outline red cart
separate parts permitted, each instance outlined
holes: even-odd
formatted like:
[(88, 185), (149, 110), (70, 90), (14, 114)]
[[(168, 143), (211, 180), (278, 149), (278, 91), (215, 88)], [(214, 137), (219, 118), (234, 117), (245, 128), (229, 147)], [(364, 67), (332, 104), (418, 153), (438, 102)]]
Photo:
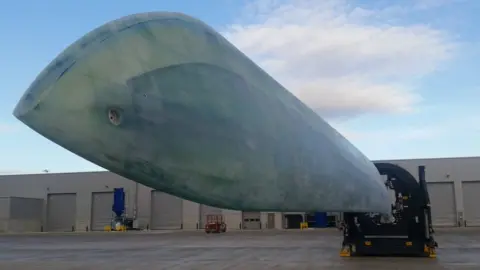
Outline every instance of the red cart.
[(226, 231), (226, 224), (224, 221), (223, 215), (207, 215), (206, 217), (205, 232), (208, 233), (225, 233)]

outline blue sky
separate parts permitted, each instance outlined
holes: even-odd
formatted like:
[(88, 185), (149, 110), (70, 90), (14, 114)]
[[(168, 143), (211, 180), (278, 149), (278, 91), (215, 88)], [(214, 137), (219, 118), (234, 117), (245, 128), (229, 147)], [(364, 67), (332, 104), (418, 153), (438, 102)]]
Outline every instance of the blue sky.
[(21, 124), (10, 114), (17, 101), (38, 73), (64, 48), (90, 30), (106, 22), (128, 14), (147, 11), (179, 11), (197, 17), (214, 27), (302, 100), (323, 116), (371, 159), (391, 159), (480, 155), (480, 85), (476, 75), (479, 69), (480, 53), (480, 35), (478, 14), (480, 1), (471, 0), (367, 1), (328, 0), (322, 1), (303, 0), (257, 1), (236, 0), (116, 1), (66, 1), (50, 0), (49, 4), (18, 0), (3, 4), (0, 13), (1, 36), (0, 49), (0, 71), (3, 75), (0, 102), (0, 173), (37, 172), (48, 169), (54, 172), (95, 170), (99, 168), (50, 142)]

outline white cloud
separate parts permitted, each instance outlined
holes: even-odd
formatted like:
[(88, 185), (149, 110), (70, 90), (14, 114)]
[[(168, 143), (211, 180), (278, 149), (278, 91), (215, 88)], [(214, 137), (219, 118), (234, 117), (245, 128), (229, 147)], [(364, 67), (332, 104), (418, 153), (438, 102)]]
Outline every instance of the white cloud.
[[(393, 145), (413, 145), (420, 142), (426, 142), (430, 143), (433, 141), (458, 138), (464, 136), (476, 136), (480, 135), (480, 128), (474, 123), (478, 123), (478, 116), (469, 114), (465, 111), (439, 118), (437, 121), (421, 121), (414, 123), (404, 123), (390, 125), (395, 121), (387, 122), (377, 122), (374, 128), (363, 128), (359, 123), (368, 120), (366, 119), (343, 120), (337, 119), (330, 121), (330, 124), (350, 141), (356, 145), (367, 145), (371, 148), (379, 147), (380, 148), (387, 148)], [(439, 145), (440, 149), (446, 145)]]
[[(381, 113), (408, 112), (421, 101), (421, 97), (413, 86), (414, 78), (420, 78), (436, 70), (444, 61), (449, 59), (455, 46), (446, 33), (425, 25), (394, 25), (396, 5), (373, 9), (355, 7), (350, 1), (334, 0), (259, 0), (248, 5), (244, 21), (229, 27), (224, 33), (226, 37), (304, 102), (323, 115), (355, 115), (368, 112)], [(402, 6), (402, 11), (408, 7)], [(396, 16), (402, 16), (400, 11)]]
[(339, 122), (335, 121), (332, 125), (361, 151), (371, 159), (387, 159), (393, 156), (404, 155), (407, 153), (414, 153), (419, 144), (426, 143), (428, 144), (433, 141), (447, 137), (451, 134), (449, 130), (439, 125), (422, 126), (418, 125), (414, 126), (410, 125), (392, 126), (379, 126), (375, 128), (365, 129), (353, 128), (346, 123)]
[(439, 7), (452, 4), (458, 4), (464, 2), (466, 2), (466, 0), (416, 0), (414, 3), (414, 7), (418, 9), (426, 9)]
[(355, 130), (349, 128), (344, 126), (335, 126), (337, 130), (343, 134), (348, 140), (353, 141), (360, 142), (365, 141), (374, 142), (378, 144), (397, 142), (402, 142), (415, 141), (426, 140), (438, 137), (446, 134), (444, 129), (439, 127), (434, 126), (426, 127), (398, 127), (379, 129), (363, 131)]

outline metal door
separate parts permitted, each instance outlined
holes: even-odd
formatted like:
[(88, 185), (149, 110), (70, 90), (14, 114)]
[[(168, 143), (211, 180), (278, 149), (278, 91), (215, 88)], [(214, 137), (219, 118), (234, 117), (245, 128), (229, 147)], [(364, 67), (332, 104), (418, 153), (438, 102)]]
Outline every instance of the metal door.
[(464, 214), (464, 218), (466, 226), (480, 226), (480, 206), (479, 208), (480, 202), (480, 182), (463, 182), (462, 185), (463, 196)]
[(8, 220), (10, 217), (10, 198), (8, 197), (1, 197), (0, 200), (0, 220)]
[(275, 213), (268, 213), (267, 218), (267, 228), (270, 229), (274, 229), (275, 227)]
[(243, 229), (252, 230), (257, 230), (261, 229), (261, 213), (259, 212), (242, 212)]
[(183, 199), (158, 191), (151, 191), (151, 229), (182, 229), (182, 217)]
[(452, 182), (434, 182), (432, 183), (427, 183), (427, 186), (430, 198), (431, 203), (432, 219), (433, 226), (456, 226), (456, 210), (454, 190), (454, 186)]
[(111, 225), (112, 219), (114, 215), (112, 211), (113, 202), (114, 198), (114, 192), (96, 192), (92, 194), (92, 201), (91, 224), (91, 231), (103, 231), (106, 225)]
[(76, 193), (68, 193), (66, 194), (47, 194), (47, 226), (46, 230), (54, 232), (65, 232), (75, 230), (76, 216)]

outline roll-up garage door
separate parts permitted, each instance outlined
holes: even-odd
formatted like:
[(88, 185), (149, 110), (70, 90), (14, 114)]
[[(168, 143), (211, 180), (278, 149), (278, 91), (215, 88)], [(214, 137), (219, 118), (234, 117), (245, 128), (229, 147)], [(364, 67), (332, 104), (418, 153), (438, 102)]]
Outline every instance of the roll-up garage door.
[(112, 209), (114, 197), (114, 192), (97, 192), (92, 194), (92, 202), (91, 225), (91, 231), (102, 231), (106, 225), (111, 225), (113, 214)]
[(431, 203), (432, 220), (433, 226), (456, 226), (456, 210), (454, 190), (454, 186), (452, 182), (435, 182), (433, 183), (427, 183), (427, 185)]
[(479, 205), (480, 199), (479, 200), (480, 194), (480, 182), (463, 182), (462, 185), (463, 196), (464, 212), (464, 217), (466, 226), (480, 226), (480, 209)]
[(206, 220), (207, 220), (206, 216), (209, 215), (219, 215), (223, 214), (222, 211), (222, 209), (202, 204), (201, 206), (200, 204), (200, 228), (204, 228)]
[(182, 229), (182, 216), (183, 200), (180, 198), (158, 191), (152, 191), (151, 196), (151, 229)]
[(47, 199), (47, 231), (57, 232), (61, 232), (72, 231), (72, 229), (75, 229), (76, 217), (76, 193), (69, 193), (67, 194), (48, 194)]
[(259, 212), (242, 212), (243, 229), (252, 230), (257, 230), (261, 229), (261, 213)]

